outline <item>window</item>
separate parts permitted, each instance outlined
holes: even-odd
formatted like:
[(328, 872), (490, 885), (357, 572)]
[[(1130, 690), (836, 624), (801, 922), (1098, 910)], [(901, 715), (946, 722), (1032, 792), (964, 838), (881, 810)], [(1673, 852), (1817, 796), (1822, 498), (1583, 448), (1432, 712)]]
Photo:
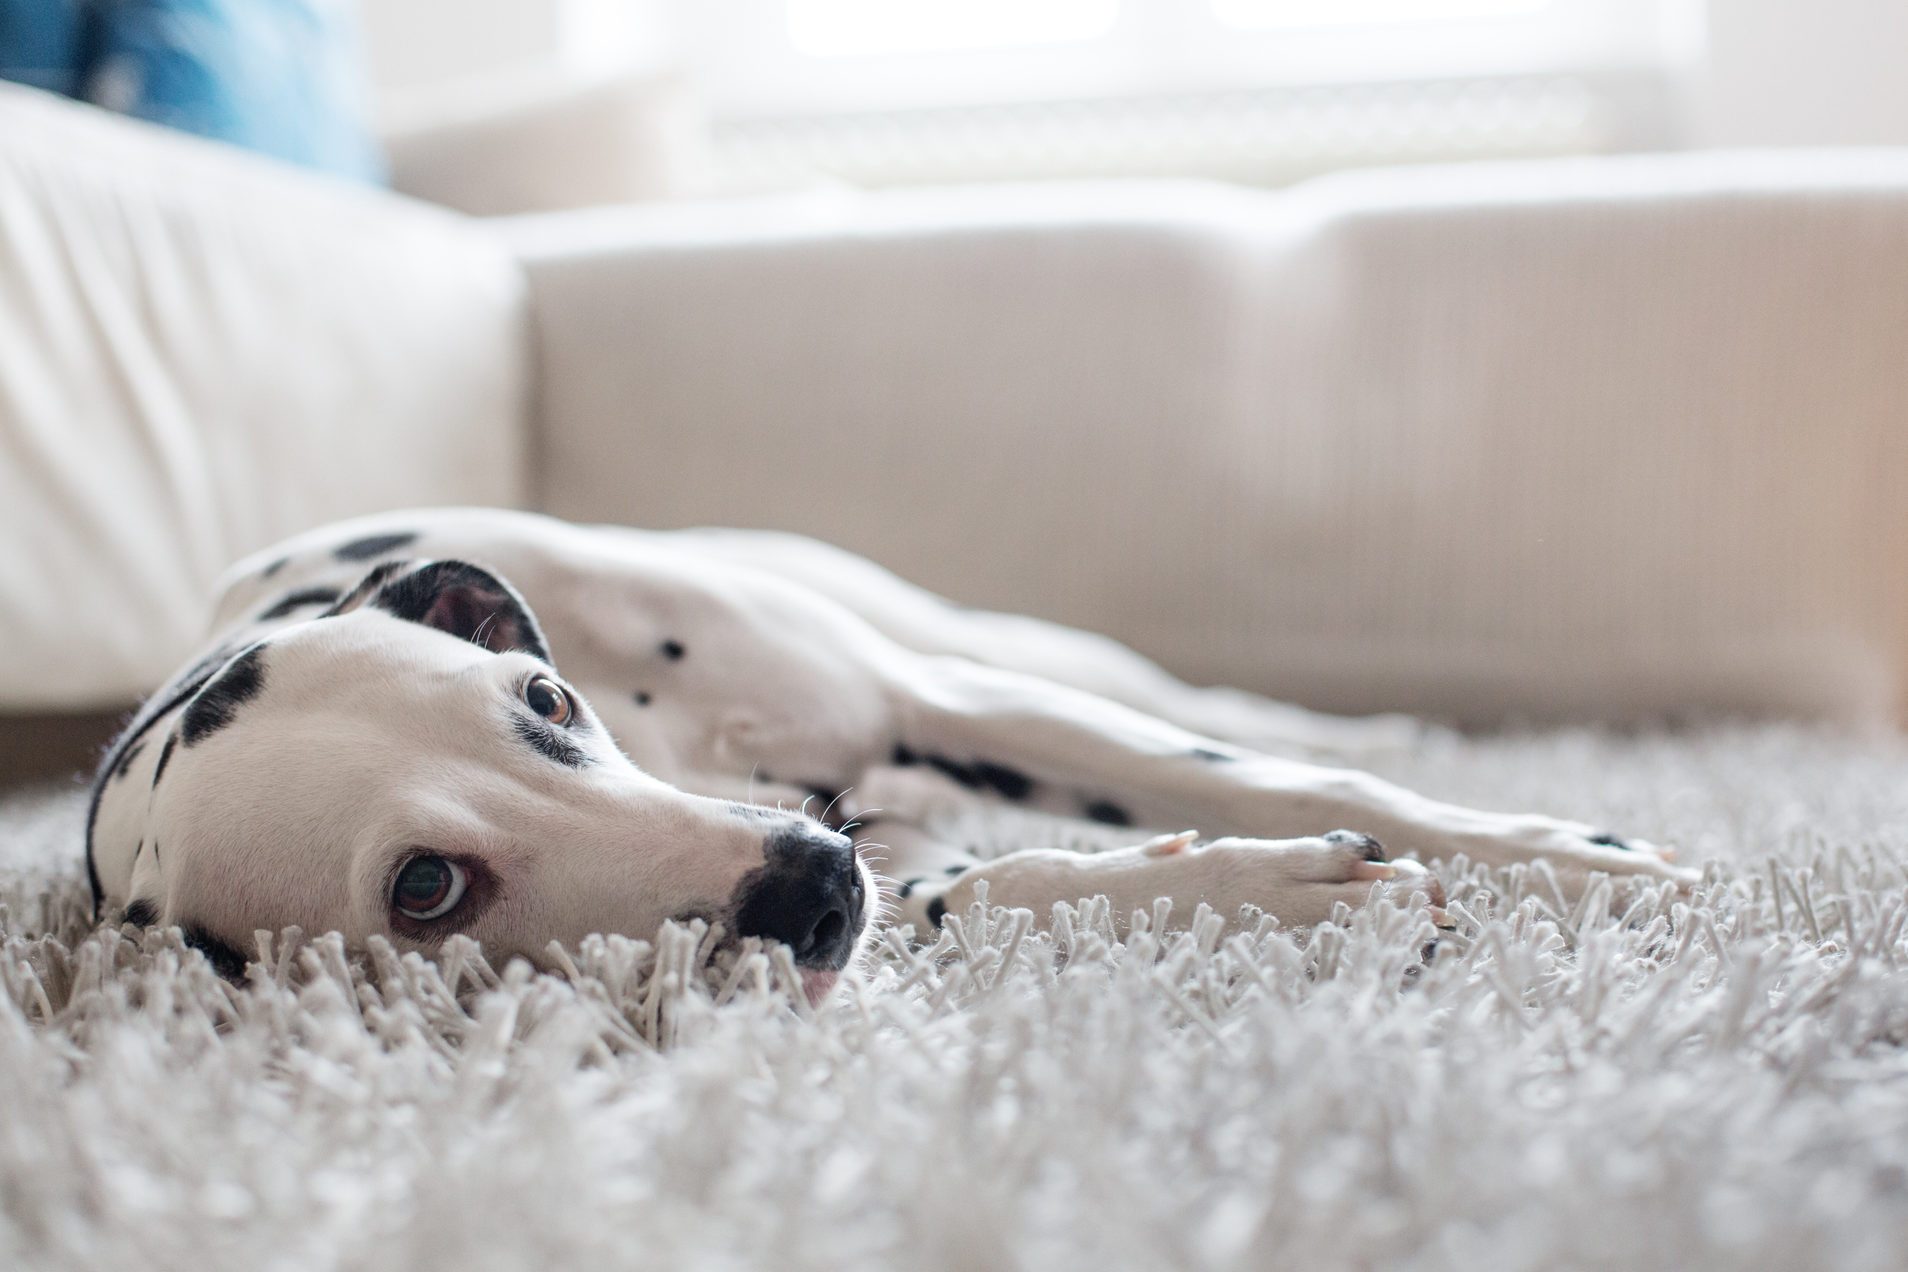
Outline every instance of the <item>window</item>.
[(1214, 0), (1212, 7), (1220, 23), (1241, 28), (1323, 28), (1374, 23), (1410, 24), (1531, 12), (1548, 7), (1548, 0)]
[(1583, 152), (1664, 144), (1673, 94), (1665, 70), (1685, 58), (1699, 0), (722, 0), (660, 0), (674, 9), (685, 53), (712, 115), (725, 188), (762, 188), (821, 176), (865, 184), (1057, 176), (1188, 174), (1271, 183), (1346, 164), (1476, 156)]
[(1107, 35), (1119, 14), (1119, 0), (787, 0), (788, 33), (795, 52), (819, 57), (996, 48), (1085, 40)]

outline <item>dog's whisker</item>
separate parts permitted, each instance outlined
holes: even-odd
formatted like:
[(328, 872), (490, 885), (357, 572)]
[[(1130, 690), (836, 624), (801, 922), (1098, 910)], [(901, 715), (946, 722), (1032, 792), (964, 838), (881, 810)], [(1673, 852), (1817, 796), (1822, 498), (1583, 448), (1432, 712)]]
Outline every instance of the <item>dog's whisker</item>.
[(855, 789), (851, 786), (837, 792), (824, 809), (819, 819), (825, 822), (836, 804)]
[(499, 617), (499, 612), (492, 611), (478, 626), (472, 634), (472, 641), (489, 652), (488, 633)]

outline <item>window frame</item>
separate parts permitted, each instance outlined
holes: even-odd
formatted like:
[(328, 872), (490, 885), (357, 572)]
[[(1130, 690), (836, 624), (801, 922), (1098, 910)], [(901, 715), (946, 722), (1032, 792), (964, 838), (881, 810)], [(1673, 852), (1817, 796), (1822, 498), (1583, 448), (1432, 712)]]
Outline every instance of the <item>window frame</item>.
[(1066, 43), (866, 54), (816, 55), (799, 50), (790, 33), (789, 0), (671, 0), (684, 54), (712, 116), (718, 119), (896, 111), (1076, 99), (1088, 100), (1336, 84), (1484, 79), (1507, 75), (1631, 72), (1665, 67), (1689, 57), (1692, 0), (1551, 0), (1537, 10), (1495, 16), (1406, 23), (1370, 22), (1327, 27), (1250, 29), (1225, 26), (1209, 0), (1124, 0), (1109, 30), (1096, 39)]

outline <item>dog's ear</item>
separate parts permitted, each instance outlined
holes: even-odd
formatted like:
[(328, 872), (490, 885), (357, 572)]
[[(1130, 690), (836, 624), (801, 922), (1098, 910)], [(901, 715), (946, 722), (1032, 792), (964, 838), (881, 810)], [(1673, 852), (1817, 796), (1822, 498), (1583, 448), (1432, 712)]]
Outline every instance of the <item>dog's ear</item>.
[(494, 652), (521, 651), (551, 663), (548, 644), (530, 608), (519, 593), (501, 578), (475, 565), (454, 559), (419, 563), (414, 561), (387, 562), (371, 572), (334, 610), (340, 613), (363, 606), (381, 609), (402, 619), (431, 627)]

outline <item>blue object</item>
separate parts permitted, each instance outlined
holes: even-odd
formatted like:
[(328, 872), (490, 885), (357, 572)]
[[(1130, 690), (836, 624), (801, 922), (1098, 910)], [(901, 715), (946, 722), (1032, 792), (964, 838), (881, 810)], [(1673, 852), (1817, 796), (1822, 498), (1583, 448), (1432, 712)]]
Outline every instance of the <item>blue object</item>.
[(85, 98), (99, 105), (182, 130), (242, 145), (292, 162), (366, 180), (382, 180), (382, 162), (365, 121), (353, 25), (345, 0), (98, 0), (98, 34), (82, 89)]
[(90, 7), (88, 0), (0, 0), (0, 78), (71, 96), (77, 95), (86, 59), (86, 9)]
[(288, 161), (368, 181), (383, 180), (383, 162), (365, 118), (359, 61), (349, 0), (0, 0), (0, 76), (68, 94), (132, 116), (250, 148)]

